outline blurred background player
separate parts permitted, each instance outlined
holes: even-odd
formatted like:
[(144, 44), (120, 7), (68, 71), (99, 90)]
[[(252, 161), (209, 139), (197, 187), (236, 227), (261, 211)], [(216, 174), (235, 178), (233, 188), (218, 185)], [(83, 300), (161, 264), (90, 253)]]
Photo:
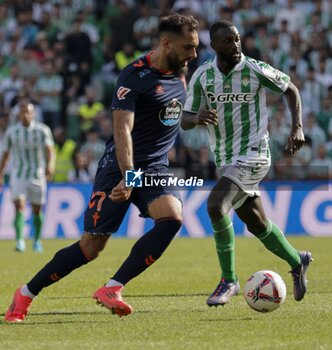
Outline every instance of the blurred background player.
[(292, 118), (292, 127), (286, 148), (292, 155), (304, 145), (301, 101), (299, 92), (288, 76), (264, 62), (242, 55), (240, 34), (232, 22), (220, 21), (212, 25), (210, 29), (211, 46), (216, 53), (216, 58), (198, 68), (192, 77), (189, 85), (187, 98), (181, 126), (186, 130), (199, 125), (205, 125), (209, 132), (210, 146), (215, 156), (215, 161), (218, 169), (219, 179), (209, 195), (207, 206), (210, 219), (212, 223), (218, 256), (222, 271), (221, 280), (214, 292), (209, 297), (207, 302), (209, 306), (223, 305), (239, 292), (239, 284), (235, 271), (235, 242), (233, 224), (228, 214), (232, 207), (246, 225), (248, 230), (258, 238), (270, 252), (285, 260), (290, 265), (294, 284), (294, 298), (298, 301), (302, 299), (306, 291), (306, 271), (311, 260), (311, 252), (298, 252), (287, 240), (280, 229), (266, 217), (260, 197), (258, 185), (268, 172), (270, 167), (269, 139), (267, 130), (268, 120), (266, 106), (265, 87), (277, 93), (285, 94)]
[(45, 124), (35, 121), (35, 112), (33, 104), (28, 99), (20, 101), (19, 118), (19, 122), (7, 129), (4, 138), (4, 151), (0, 161), (0, 186), (3, 186), (3, 173), (10, 156), (12, 159), (12, 164), (10, 176), (10, 187), (15, 207), (15, 215), (14, 224), (16, 235), (16, 250), (20, 252), (25, 252), (25, 242), (23, 238), (24, 226), (24, 213), (26, 205), (26, 200), (30, 200), (34, 217), (34, 234), (33, 249), (38, 252), (42, 251), (41, 237), (43, 217), (42, 212), (42, 206), (45, 202), (46, 198), (46, 181), (51, 179), (53, 173), (54, 159), (54, 144), (51, 131)]
[(121, 293), (126, 284), (154, 263), (163, 253), (175, 236), (182, 224), (182, 206), (178, 196), (178, 191), (164, 187), (126, 187), (124, 179), (126, 170), (131, 170), (139, 176), (142, 169), (155, 174), (169, 172), (167, 155), (178, 134), (182, 109), (186, 96), (183, 71), (189, 61), (196, 58), (196, 49), (198, 45), (198, 22), (191, 16), (172, 15), (161, 19), (159, 27), (160, 40), (157, 49), (138, 59), (124, 69), (119, 76), (112, 105), (113, 112), (114, 136), (108, 142), (97, 171), (92, 195), (84, 216), (84, 233), (78, 242), (57, 252), (51, 261), (38, 272), (29, 283), (16, 290), (13, 301), (5, 316), (6, 322), (19, 322), (25, 319), (31, 303), (43, 288), (55, 283), (79, 267), (95, 259), (104, 248), (111, 235), (117, 231), (131, 203), (135, 204), (139, 209), (142, 217), (151, 217), (155, 222), (154, 227), (136, 242), (126, 260), (109, 281), (95, 292), (93, 298), (108, 309), (119, 316), (124, 316), (133, 312), (132, 307), (123, 300)]

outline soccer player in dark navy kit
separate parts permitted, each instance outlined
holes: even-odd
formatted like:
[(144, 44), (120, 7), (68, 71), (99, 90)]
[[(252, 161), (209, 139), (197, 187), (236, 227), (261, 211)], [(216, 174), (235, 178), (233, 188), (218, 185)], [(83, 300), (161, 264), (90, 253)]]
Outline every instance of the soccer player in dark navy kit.
[(141, 273), (159, 258), (180, 229), (182, 221), (182, 205), (176, 194), (170, 188), (154, 187), (126, 187), (125, 180), (126, 171), (133, 170), (138, 175), (143, 171), (167, 174), (167, 153), (172, 146), (177, 135), (186, 94), (184, 84), (184, 77), (180, 74), (187, 62), (196, 57), (196, 48), (198, 44), (198, 22), (191, 16), (172, 15), (161, 19), (159, 27), (160, 39), (158, 48), (144, 57), (140, 58), (124, 69), (120, 74), (115, 91), (112, 107), (113, 111), (114, 137), (107, 143), (105, 152), (100, 161), (90, 201), (85, 213), (84, 224), (84, 232), (80, 240), (74, 244), (58, 251), (50, 262), (43, 267), (27, 284), (16, 290), (13, 302), (6, 313), (5, 322), (19, 322), (24, 320), (32, 302), (42, 289), (58, 281), (75, 269), (95, 259), (104, 248), (111, 234), (116, 232), (131, 202), (139, 208), (142, 216), (151, 217), (155, 222), (154, 227), (136, 242), (127, 258), (111, 279), (94, 293), (93, 297), (98, 302), (119, 316), (127, 315), (133, 312), (133, 308), (122, 299), (121, 292), (125, 284)]

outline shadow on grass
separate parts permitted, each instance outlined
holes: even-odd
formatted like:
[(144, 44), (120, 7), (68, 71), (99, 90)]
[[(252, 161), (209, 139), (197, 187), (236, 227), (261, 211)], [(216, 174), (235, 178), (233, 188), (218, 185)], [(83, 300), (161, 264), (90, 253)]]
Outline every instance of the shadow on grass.
[[(204, 293), (200, 292), (202, 293), (197, 293), (177, 294), (126, 294), (125, 297), (128, 298), (166, 298), (187, 297), (195, 297), (206, 296), (210, 293)], [(52, 297), (46, 297), (45, 299), (51, 300), (72, 299), (92, 299), (92, 297), (83, 296), (79, 297), (75, 296), (63, 296), (59, 297), (56, 296)]]
[(242, 318), (238, 317), (240, 318), (220, 318), (206, 319), (202, 319), (198, 321), (201, 322), (223, 322), (240, 321), (257, 321), (257, 318), (252, 317), (248, 317), (244, 318), (243, 316)]

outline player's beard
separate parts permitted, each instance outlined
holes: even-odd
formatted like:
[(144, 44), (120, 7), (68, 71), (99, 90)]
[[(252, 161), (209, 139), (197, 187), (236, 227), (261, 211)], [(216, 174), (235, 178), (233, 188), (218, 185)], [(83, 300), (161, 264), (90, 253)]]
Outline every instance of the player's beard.
[(177, 76), (178, 75), (181, 73), (186, 72), (187, 68), (184, 61), (180, 61), (176, 53), (169, 53), (167, 56), (167, 62), (170, 70), (174, 72)]
[(223, 52), (224, 53), (220, 53), (220, 55), (222, 58), (222, 60), (227, 62), (230, 66), (234, 66), (238, 64), (241, 60), (241, 52), (240, 52), (238, 57), (234, 57), (234, 55), (232, 54), (227, 54)]

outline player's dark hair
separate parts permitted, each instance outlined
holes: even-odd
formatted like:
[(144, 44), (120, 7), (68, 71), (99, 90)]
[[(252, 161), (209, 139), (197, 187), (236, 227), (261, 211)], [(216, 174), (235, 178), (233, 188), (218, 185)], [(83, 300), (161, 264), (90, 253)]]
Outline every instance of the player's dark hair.
[(234, 23), (230, 21), (226, 20), (222, 20), (217, 22), (213, 24), (212, 24), (209, 30), (210, 37), (211, 41), (215, 41), (214, 40), (218, 31), (221, 29), (233, 27), (235, 27)]
[(163, 16), (160, 20), (159, 27), (159, 34), (166, 33), (166, 32), (171, 33), (178, 35), (181, 35), (183, 32), (183, 28), (186, 27), (191, 31), (198, 31), (199, 27), (198, 21), (192, 16), (186, 16), (178, 14), (175, 14), (164, 17)]

